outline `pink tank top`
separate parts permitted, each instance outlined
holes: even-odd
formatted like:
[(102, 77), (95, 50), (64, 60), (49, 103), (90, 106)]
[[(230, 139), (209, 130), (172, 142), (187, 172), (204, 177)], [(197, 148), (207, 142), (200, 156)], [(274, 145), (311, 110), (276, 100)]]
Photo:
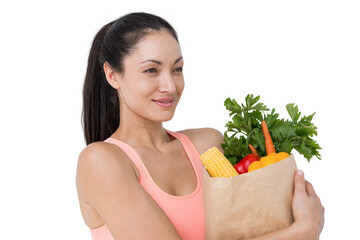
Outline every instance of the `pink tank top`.
[[(113, 143), (121, 148), (129, 157), (133, 161), (139, 172), (140, 183), (142, 186), (157, 203), (167, 215), (175, 227), (177, 231), (183, 240), (200, 240), (204, 239), (204, 234), (205, 228), (204, 223), (203, 200), (203, 184), (202, 182), (203, 166), (201, 162), (199, 153), (195, 147), (185, 134), (165, 130), (170, 134), (179, 140), (182, 144), (196, 174), (197, 182), (197, 187), (193, 193), (185, 196), (174, 196), (167, 193), (160, 189), (154, 181), (137, 153), (127, 144), (118, 140), (111, 138), (106, 139), (105, 142)], [(90, 229), (93, 240), (114, 240), (106, 225), (100, 227), (95, 229)]]

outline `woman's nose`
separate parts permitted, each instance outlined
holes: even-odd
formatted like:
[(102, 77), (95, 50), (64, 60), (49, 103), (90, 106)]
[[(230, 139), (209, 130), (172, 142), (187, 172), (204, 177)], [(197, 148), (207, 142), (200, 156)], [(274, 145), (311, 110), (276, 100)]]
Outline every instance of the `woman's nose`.
[(167, 92), (172, 93), (176, 91), (176, 87), (175, 80), (171, 74), (172, 73), (167, 73), (169, 74), (165, 74), (160, 78), (159, 91), (163, 92)]

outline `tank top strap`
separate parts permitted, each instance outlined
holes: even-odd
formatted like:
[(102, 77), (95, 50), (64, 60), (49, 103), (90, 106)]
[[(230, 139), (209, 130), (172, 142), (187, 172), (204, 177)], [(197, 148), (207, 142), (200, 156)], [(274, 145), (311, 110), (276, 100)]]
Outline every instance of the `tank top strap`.
[(197, 149), (187, 136), (185, 134), (177, 132), (173, 132), (169, 130), (165, 130), (169, 133), (181, 141), (184, 146), (190, 151), (191, 156), (190, 157), (189, 155), (190, 159), (196, 167), (200, 174), (202, 174), (202, 170), (203, 166), (201, 162), (200, 155)]
[(135, 165), (139, 172), (139, 177), (141, 178), (143, 170), (142, 165), (142, 164), (139, 159), (137, 154), (131, 146), (119, 140), (112, 138), (108, 138), (103, 142), (106, 142), (114, 144), (121, 148), (124, 152), (132, 161)]

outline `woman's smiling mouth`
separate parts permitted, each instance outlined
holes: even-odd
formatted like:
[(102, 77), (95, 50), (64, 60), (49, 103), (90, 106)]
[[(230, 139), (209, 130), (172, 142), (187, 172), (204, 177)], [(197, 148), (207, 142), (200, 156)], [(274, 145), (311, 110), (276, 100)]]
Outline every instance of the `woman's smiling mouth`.
[(154, 101), (158, 106), (165, 107), (171, 107), (173, 106), (175, 102), (175, 98), (161, 98), (163, 99), (151, 100)]

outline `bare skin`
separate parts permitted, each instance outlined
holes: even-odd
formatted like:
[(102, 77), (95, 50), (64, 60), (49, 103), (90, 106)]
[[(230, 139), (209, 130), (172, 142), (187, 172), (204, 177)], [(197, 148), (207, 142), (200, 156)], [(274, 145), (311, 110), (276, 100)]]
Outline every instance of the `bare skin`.
[[(110, 137), (129, 144), (141, 158), (154, 181), (162, 190), (172, 195), (179, 196), (188, 195), (196, 189), (197, 183), (194, 170), (186, 155), (181, 143), (164, 130), (162, 123), (172, 119), (184, 88), (184, 80), (182, 72), (183, 62), (180, 47), (174, 38), (165, 31), (150, 33), (137, 43), (131, 54), (124, 59), (125, 73), (121, 74), (116, 72), (105, 62), (104, 69), (109, 84), (118, 91), (120, 103), (120, 126)], [(92, 229), (97, 228), (105, 224), (115, 239), (181, 239), (175, 228), (164, 212), (142, 187), (139, 182), (139, 175), (136, 167), (126, 154), (118, 147), (113, 144), (102, 142), (95, 142), (86, 147), (79, 156), (76, 182), (81, 210), (85, 223)], [(295, 223), (287, 229), (256, 239), (301, 239), (316, 239), (321, 231), (323, 223), (323, 210), (320, 201), (311, 187), (305, 184), (304, 176), (296, 176), (293, 207), (295, 216)], [(217, 130), (210, 128), (180, 130), (186, 135), (201, 154), (211, 147), (216, 146), (221, 150), (223, 135)], [(176, 100), (172, 107), (165, 108), (158, 105), (154, 100), (171, 97)], [(310, 238), (300, 238), (307, 235)]]

